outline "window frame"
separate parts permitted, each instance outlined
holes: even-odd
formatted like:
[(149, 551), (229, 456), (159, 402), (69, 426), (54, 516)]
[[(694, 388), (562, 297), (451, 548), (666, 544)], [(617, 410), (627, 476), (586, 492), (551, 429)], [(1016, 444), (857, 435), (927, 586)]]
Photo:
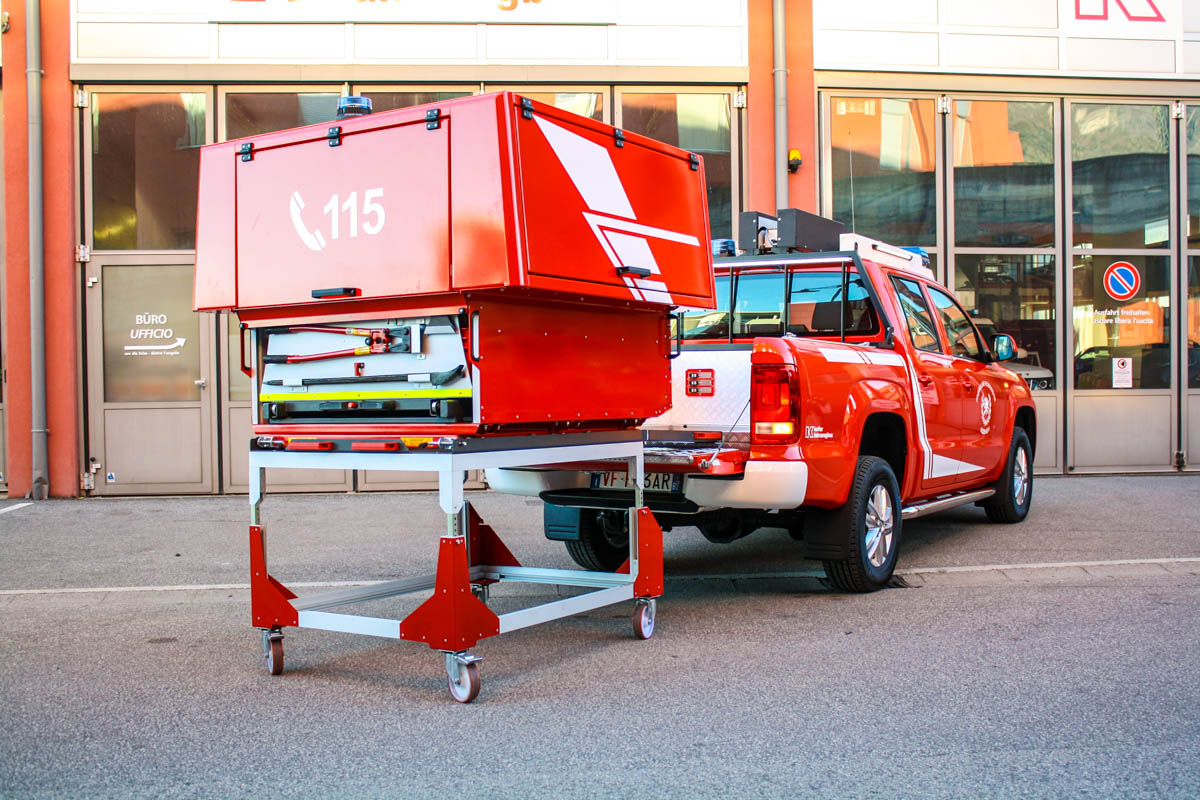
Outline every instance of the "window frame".
[[(925, 291), (926, 282), (914, 276), (889, 272), (888, 276), (896, 293), (897, 304), (909, 335), (910, 344), (916, 351), (946, 355), (946, 344), (945, 337), (935, 313), (931, 307), (932, 303), (930, 298)], [(930, 349), (917, 344), (914, 337), (913, 327), (910, 323), (909, 315), (901, 298), (898, 284), (902, 282), (909, 283), (917, 288), (925, 305), (925, 309), (928, 314), (937, 349)]]
[[(990, 348), (988, 347), (970, 315), (966, 313), (954, 294), (937, 285), (927, 283), (925, 287), (931, 305), (936, 312), (937, 321), (942, 333), (944, 352), (951, 357), (967, 359), (986, 363), (992, 360)], [(962, 314), (975, 338), (978, 354), (963, 356), (954, 353), (949, 330), (945, 323), (942, 311), (934, 299), (936, 293), (945, 296), (951, 303), (951, 307), (955, 308)]]
[[(81, 182), (79, 186), (83, 209), (82, 213), (83, 241), (91, 251), (106, 254), (150, 253), (195, 254), (195, 248), (171, 249), (96, 250), (94, 241), (95, 219), (94, 176), (95, 168), (92, 155), (93, 127), (91, 123), (91, 113), (87, 113), (80, 127), (81, 151), (84, 155)], [(186, 93), (203, 94), (206, 98), (205, 131), (205, 145), (215, 143), (216, 123), (216, 93), (211, 85), (173, 84), (156, 85), (138, 84), (86, 84), (80, 87), (88, 99), (89, 108), (84, 111), (91, 112), (94, 94), (143, 94), (148, 95)]]

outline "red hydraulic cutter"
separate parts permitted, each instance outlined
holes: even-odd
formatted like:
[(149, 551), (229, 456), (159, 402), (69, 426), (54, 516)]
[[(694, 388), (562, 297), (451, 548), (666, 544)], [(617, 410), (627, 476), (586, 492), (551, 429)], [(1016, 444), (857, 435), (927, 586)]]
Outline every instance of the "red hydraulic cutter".
[[(445, 654), (449, 689), (456, 700), (469, 703), (479, 692), (478, 659), (468, 650), (482, 638), (625, 600), (635, 599), (634, 631), (649, 638), (663, 584), (661, 531), (635, 488), (628, 566), (616, 573), (524, 567), (467, 502), (461, 489), (466, 470), (571, 463), (610, 471), (613, 459), (625, 461), (634, 487), (643, 483), (641, 422), (671, 407), (669, 314), (673, 306), (713, 308), (714, 295), (702, 160), (692, 153), (509, 93), (498, 93), (336, 121), (207, 146), (201, 154), (195, 308), (236, 310), (243, 328), (242, 369), (254, 378), (250, 479), (251, 615), (273, 675), (283, 670), (283, 627), (309, 627), (417, 641)], [(260, 509), (268, 467), (439, 471), (439, 501), (448, 518), (434, 574), (299, 598), (269, 572)], [(487, 605), (489, 585), (504, 580), (580, 587), (588, 591), (554, 602), (497, 615)], [(413, 592), (432, 592), (419, 608), (401, 620), (336, 612), (337, 607)]]

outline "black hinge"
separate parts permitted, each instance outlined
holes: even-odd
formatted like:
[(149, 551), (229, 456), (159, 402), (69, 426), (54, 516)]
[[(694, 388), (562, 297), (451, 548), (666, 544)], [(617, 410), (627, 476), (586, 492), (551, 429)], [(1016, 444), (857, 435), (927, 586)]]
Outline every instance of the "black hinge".
[(622, 129), (618, 128), (614, 128), (614, 134), (615, 146), (619, 148), (623, 148), (625, 144), (625, 135)]
[(253, 161), (253, 143), (242, 143), (239, 150), (240, 156), (240, 160), (243, 162)]
[(533, 111), (532, 102), (529, 98), (521, 97), (520, 99), (520, 103), (522, 118), (527, 119), (533, 119)]
[(690, 167), (692, 171), (698, 171), (700, 166), (700, 162), (699, 157), (695, 154), (689, 153), (689, 159)]
[(440, 128), (441, 120), (441, 114), (440, 109), (435, 108), (427, 111), (426, 114), (426, 124), (427, 130), (436, 130)]
[(340, 126), (334, 126), (327, 129), (327, 140), (329, 147), (336, 147), (340, 146), (342, 129)]

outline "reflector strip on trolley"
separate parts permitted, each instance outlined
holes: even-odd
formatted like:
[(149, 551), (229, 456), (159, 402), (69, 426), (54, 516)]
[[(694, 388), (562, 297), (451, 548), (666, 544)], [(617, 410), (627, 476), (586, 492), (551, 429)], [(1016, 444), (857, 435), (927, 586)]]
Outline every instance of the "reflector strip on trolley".
[(387, 391), (309, 392), (275, 393), (260, 394), (258, 400), (264, 402), (280, 402), (318, 400), (351, 400), (374, 399), (425, 398), (435, 398), (472, 397), (472, 391), (469, 387), (459, 389), (399, 390)]

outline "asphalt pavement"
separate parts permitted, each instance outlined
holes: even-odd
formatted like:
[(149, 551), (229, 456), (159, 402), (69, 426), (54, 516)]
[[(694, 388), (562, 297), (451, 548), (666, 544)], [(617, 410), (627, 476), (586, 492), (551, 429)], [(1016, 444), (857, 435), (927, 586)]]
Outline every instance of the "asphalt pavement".
[[(1030, 519), (1016, 526), (991, 525), (971, 506), (907, 523), (899, 571), (908, 587), (855, 596), (832, 593), (786, 532), (766, 530), (729, 545), (710, 544), (688, 527), (666, 534), (667, 594), (659, 601), (658, 630), (648, 642), (632, 638), (628, 602), (483, 641), (472, 651), (482, 657), (483, 693), (468, 707), (449, 700), (440, 654), (410, 643), (312, 630), (287, 630), (285, 674), (268, 676), (247, 607), (247, 501), (237, 497), (116, 499), (0, 504), (0, 796), (9, 797), (492, 797), (1195, 797), (1200, 754), (1200, 475), (1039, 478)], [(432, 570), (435, 540), (445, 527), (433, 493), (269, 496), (263, 505), (272, 574), (302, 593), (348, 582), (383, 580)], [(484, 492), (468, 496), (524, 564), (571, 567), (562, 545), (543, 540), (537, 502)], [(550, 599), (544, 587), (501, 586), (491, 600), (501, 610)], [(369, 613), (402, 615), (415, 601), (386, 602)]]

